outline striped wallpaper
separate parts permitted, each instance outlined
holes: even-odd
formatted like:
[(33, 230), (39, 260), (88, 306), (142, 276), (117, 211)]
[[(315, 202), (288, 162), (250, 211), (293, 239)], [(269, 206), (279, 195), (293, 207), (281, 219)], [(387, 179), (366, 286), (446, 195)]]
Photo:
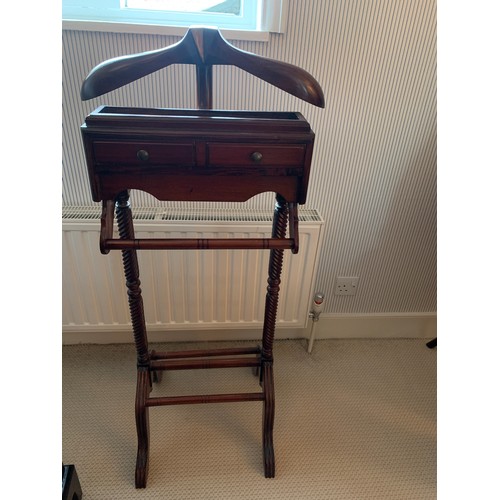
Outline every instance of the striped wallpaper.
[[(307, 207), (318, 209), (325, 221), (325, 233), (316, 289), (326, 294), (325, 313), (380, 313), (433, 312), (436, 308), (436, 0), (290, 0), (286, 34), (272, 34), (269, 42), (231, 42), (242, 49), (297, 65), (309, 71), (322, 84), (326, 101), (326, 109), (315, 108), (236, 68), (216, 66), (214, 108), (301, 111), (317, 133)], [(164, 107), (195, 107), (194, 66), (172, 66), (92, 101), (80, 102), (79, 91), (82, 81), (94, 66), (111, 57), (160, 48), (176, 42), (180, 38), (155, 35), (63, 31), (63, 200), (66, 205), (92, 205), (79, 129), (86, 115), (99, 104)], [(335, 276), (360, 276), (357, 295), (340, 297), (334, 295)], [(271, 196), (263, 193), (249, 201), (247, 207), (262, 209), (272, 206)], [(134, 193), (134, 203), (146, 206), (158, 204), (155, 199), (143, 193)]]

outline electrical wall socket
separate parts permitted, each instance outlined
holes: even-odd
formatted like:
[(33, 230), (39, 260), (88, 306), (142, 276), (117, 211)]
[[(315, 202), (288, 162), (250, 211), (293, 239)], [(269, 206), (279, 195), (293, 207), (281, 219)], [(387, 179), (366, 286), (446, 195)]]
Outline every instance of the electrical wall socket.
[(352, 296), (356, 295), (357, 287), (358, 287), (359, 277), (337, 277), (335, 285), (335, 295), (348, 295)]

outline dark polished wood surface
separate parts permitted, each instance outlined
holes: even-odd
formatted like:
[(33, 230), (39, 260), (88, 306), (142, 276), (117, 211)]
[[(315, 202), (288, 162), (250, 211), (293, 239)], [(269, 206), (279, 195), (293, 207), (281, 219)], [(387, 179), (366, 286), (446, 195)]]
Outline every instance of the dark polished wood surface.
[[(270, 191), (281, 194), (288, 202), (303, 204), (306, 199), (314, 139), (314, 134), (303, 116), (298, 113), (232, 112), (207, 111), (203, 113), (194, 110), (138, 109), (132, 114), (130, 108), (102, 107), (89, 115), (82, 127), (82, 132), (93, 201), (113, 199), (121, 192), (128, 189), (140, 189), (163, 201), (219, 201), (242, 202), (262, 192)], [(215, 183), (208, 177), (215, 177)]]
[(174, 64), (195, 64), (197, 69), (198, 95), (198, 104), (201, 109), (212, 109), (212, 65), (233, 65), (303, 100), (320, 107), (324, 107), (324, 97), (320, 85), (308, 72), (296, 66), (283, 62), (267, 58), (236, 48), (224, 39), (217, 28), (195, 27), (189, 29), (184, 37), (178, 43), (162, 49), (119, 57), (103, 62), (92, 70), (85, 80), (81, 90), (81, 96), (83, 100), (94, 98), (123, 86), (154, 72)]
[[(121, 250), (137, 360), (137, 378), (135, 410), (138, 443), (135, 476), (135, 487), (144, 488), (147, 482), (150, 440), (149, 423), (149, 407), (188, 404), (239, 402), (262, 402), (262, 433), (264, 476), (275, 477), (273, 434), (275, 407), (273, 364), (273, 347), (284, 250), (299, 251), (298, 206), (306, 201), (314, 139), (310, 126), (300, 113), (212, 110), (212, 64), (232, 64), (316, 106), (324, 107), (323, 93), (317, 81), (303, 69), (242, 51), (230, 45), (215, 28), (192, 28), (178, 44), (160, 50), (116, 58), (95, 67), (83, 83), (81, 93), (83, 100), (97, 97), (171, 64), (196, 64), (198, 110), (101, 106), (88, 116), (81, 128), (93, 201), (102, 203), (100, 250), (104, 255), (112, 250)], [(251, 348), (192, 350), (177, 352), (157, 352), (149, 349), (138, 262), (137, 251), (163, 249), (255, 249), (269, 251), (270, 255), (261, 346)], [(143, 190), (163, 201), (200, 201), (243, 202), (260, 193), (272, 191), (276, 200), (270, 238), (186, 239), (136, 239), (129, 197), (131, 189)], [(149, 397), (154, 383), (160, 383), (163, 370), (213, 369), (214, 368), (252, 368), (262, 391), (248, 393)], [(119, 238), (113, 238), (115, 218), (117, 223)]]

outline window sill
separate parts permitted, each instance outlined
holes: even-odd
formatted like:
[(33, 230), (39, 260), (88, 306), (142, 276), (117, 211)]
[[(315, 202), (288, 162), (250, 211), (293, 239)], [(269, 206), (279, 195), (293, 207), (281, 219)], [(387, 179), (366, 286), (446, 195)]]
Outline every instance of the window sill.
[[(62, 30), (87, 31), (94, 31), (118, 33), (145, 34), (176, 36), (183, 36), (189, 27), (136, 24), (129, 23), (69, 20), (62, 20)], [(220, 29), (222, 35), (229, 40), (237, 40), (267, 42), (269, 39), (269, 31), (246, 31), (242, 30)]]

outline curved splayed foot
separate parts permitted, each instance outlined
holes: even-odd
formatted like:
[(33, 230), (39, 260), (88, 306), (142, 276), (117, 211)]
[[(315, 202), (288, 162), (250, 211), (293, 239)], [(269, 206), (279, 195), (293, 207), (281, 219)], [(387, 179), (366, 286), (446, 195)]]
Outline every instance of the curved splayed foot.
[(148, 368), (138, 368), (137, 377), (136, 403), (135, 408), (136, 422), (136, 426), (138, 441), (138, 447), (136, 463), (135, 480), (135, 488), (145, 488), (147, 480), (148, 470), (149, 444), (149, 417), (148, 408), (146, 405), (146, 400), (150, 391), (150, 377)]
[(262, 368), (264, 394), (263, 417), (263, 450), (264, 470), (266, 478), (273, 478), (275, 475), (275, 462), (273, 440), (274, 411), (275, 405), (274, 392), (273, 373), (272, 362), (264, 362)]

